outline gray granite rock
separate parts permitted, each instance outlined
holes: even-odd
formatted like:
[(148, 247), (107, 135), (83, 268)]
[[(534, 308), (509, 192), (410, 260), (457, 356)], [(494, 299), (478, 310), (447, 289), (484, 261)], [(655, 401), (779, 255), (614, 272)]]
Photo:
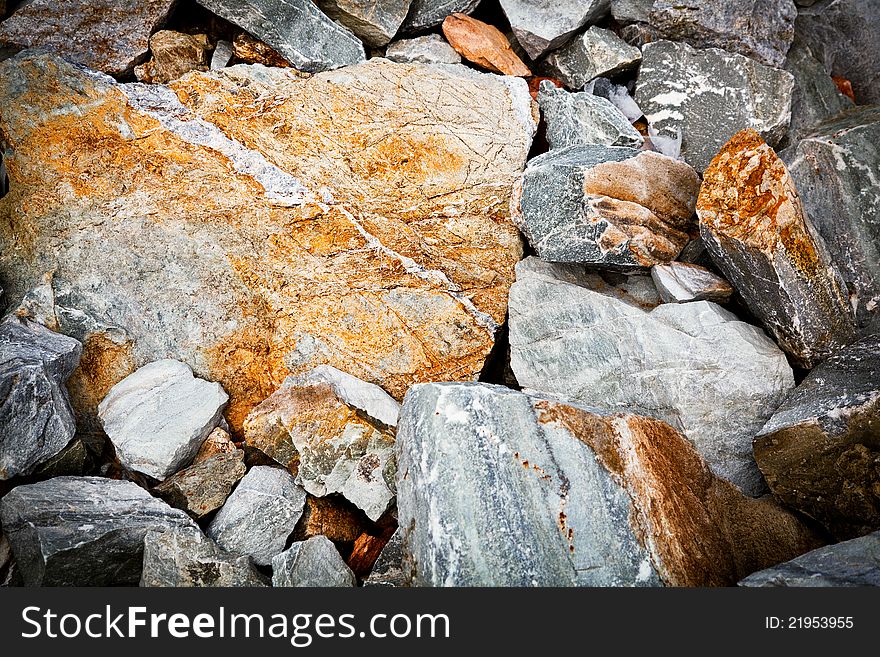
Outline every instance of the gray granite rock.
[(832, 355), (812, 371), (796, 389), (790, 393), (757, 435), (754, 442), (755, 457), (773, 493), (788, 506), (802, 512), (820, 522), (839, 540), (857, 536), (880, 529), (880, 470), (877, 465), (880, 458), (880, 434), (874, 429), (880, 422), (880, 334), (868, 336)]
[(880, 587), (880, 531), (871, 534), (814, 550), (792, 560), (753, 574), (739, 582), (740, 587)]
[(501, 6), (509, 22), (517, 41), (524, 49), (531, 59), (537, 59), (549, 51), (562, 46), (584, 25), (596, 22), (609, 12), (609, 0), (518, 0), (500, 0)]
[(650, 20), (650, 12), (655, 0), (610, 0), (610, 11), (615, 20), (621, 23), (641, 22), (646, 23)]
[(685, 231), (689, 226), (699, 185), (698, 176), (687, 164), (656, 153), (620, 147), (589, 145), (553, 150), (530, 161), (512, 201), (512, 217), (540, 257), (547, 261), (585, 263), (621, 268), (646, 267), (673, 260), (688, 241)]
[(273, 574), (272, 585), (276, 587), (355, 587), (356, 578), (344, 561), (333, 542), (323, 536), (315, 536), (305, 541), (295, 543), (287, 550), (273, 558), (272, 563)]
[(564, 46), (550, 53), (544, 60), (544, 68), (553, 77), (557, 78), (571, 89), (579, 89), (592, 79), (599, 76), (612, 76), (637, 67), (642, 58), (638, 48), (629, 45), (612, 32), (593, 26)]
[(643, 50), (643, 61), (639, 72), (635, 99), (651, 124), (659, 133), (675, 137), (678, 131), (682, 136), (682, 157), (701, 173), (719, 150), (735, 133), (744, 128), (754, 128), (772, 147), (784, 137), (789, 125), (793, 79), (790, 73), (764, 66), (749, 58), (717, 49), (698, 50), (686, 44), (667, 41), (647, 43)]
[(400, 587), (407, 586), (403, 571), (403, 561), (404, 557), (402, 531), (398, 528), (381, 551), (368, 577), (364, 580), (363, 585), (368, 586)]
[(455, 13), (471, 14), (477, 7), (482, 0), (412, 0), (409, 12), (401, 28), (400, 33), (410, 33), (424, 31), (440, 25), (448, 15)]
[(167, 359), (145, 365), (115, 385), (98, 406), (98, 414), (105, 431), (116, 449), (117, 457), (125, 467), (161, 480), (176, 472), (191, 462), (207, 436), (220, 424), (228, 396), (220, 385), (195, 378), (190, 367), (178, 361)]
[(258, 565), (270, 565), (274, 557), (283, 552), (288, 538), (302, 515), (307, 493), (295, 484), (293, 477), (285, 470), (269, 466), (254, 466), (245, 476), (209, 525), (206, 533), (223, 548), (234, 553), (250, 555)]
[(231, 453), (218, 454), (183, 469), (165, 480), (153, 489), (153, 492), (174, 507), (185, 511), (195, 518), (201, 518), (223, 506), (230, 494), (234, 485), (245, 475), (244, 450), (237, 450)]
[(348, 28), (368, 46), (379, 47), (386, 45), (397, 33), (408, 13), (412, 0), (315, 0), (319, 8), (331, 18)]
[(709, 301), (662, 305), (655, 308), (636, 305), (605, 289), (590, 289), (527, 266), (528, 260), (517, 266), (517, 281), (511, 289), (509, 308), (511, 366), (522, 388), (561, 396), (603, 408), (639, 413), (664, 420), (684, 433), (714, 472), (750, 495), (760, 495), (767, 489), (752, 456), (752, 439), (794, 385), (793, 375), (784, 354), (757, 328), (737, 320), (735, 316)]
[(446, 41), (443, 37), (437, 34), (428, 35), (396, 41), (389, 44), (386, 50), (386, 58), (396, 62), (405, 63), (413, 62), (429, 64), (461, 64), (461, 57)]
[(850, 289), (850, 296), (860, 324), (865, 325), (880, 314), (880, 202), (880, 107), (859, 107), (815, 127), (810, 135), (783, 151), (780, 156), (788, 167), (810, 221), (824, 240), (833, 261), (840, 270)]
[(354, 64), (366, 60), (363, 44), (353, 33), (333, 21), (309, 0), (197, 0), (199, 4), (212, 12), (244, 29), (254, 37), (268, 44), (294, 67), (307, 72), (320, 72)]
[(63, 450), (73, 439), (77, 427), (65, 384), (77, 366), (80, 358), (81, 346), (77, 340), (55, 333), (30, 320), (11, 315), (0, 323), (0, 480), (31, 473), (40, 464), (50, 459)]
[(222, 40), (218, 40), (210, 61), (210, 70), (220, 70), (228, 66), (234, 54), (234, 49), (233, 45), (230, 41)]
[(141, 587), (264, 587), (268, 585), (267, 579), (257, 571), (249, 557), (232, 554), (223, 550), (196, 528), (175, 528), (165, 531), (148, 531), (144, 539), (143, 569), (140, 581)]
[(705, 268), (697, 265), (680, 262), (672, 262), (665, 265), (655, 265), (651, 270), (651, 276), (663, 301), (669, 303), (678, 303), (704, 300), (722, 304), (728, 302), (733, 292), (732, 286), (723, 279)]
[(0, 506), (2, 526), (12, 545), (18, 567), (27, 586), (101, 586), (138, 584), (143, 566), (144, 537), (149, 530), (165, 530), (178, 527), (195, 527), (193, 521), (183, 512), (172, 508), (132, 482), (90, 477), (59, 477), (39, 483), (19, 486), (3, 497)]
[(546, 137), (551, 149), (590, 144), (598, 144), (608, 146), (624, 146), (638, 148), (643, 142), (643, 138), (624, 115), (608, 100), (585, 92), (570, 93), (547, 81), (541, 83), (537, 99), (546, 125)]

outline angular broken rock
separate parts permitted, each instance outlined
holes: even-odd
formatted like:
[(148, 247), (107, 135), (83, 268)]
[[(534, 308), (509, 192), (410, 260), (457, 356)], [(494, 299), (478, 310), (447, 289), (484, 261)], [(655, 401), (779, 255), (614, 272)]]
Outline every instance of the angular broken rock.
[(772, 491), (783, 503), (815, 519), (840, 541), (880, 529), (880, 436), (875, 428), (880, 421), (880, 334), (866, 337), (832, 355), (809, 374), (785, 400), (759, 433), (754, 442), (755, 457)]
[(461, 56), (440, 35), (431, 34), (415, 38), (396, 41), (389, 44), (386, 50), (386, 57), (391, 60), (400, 63), (451, 64), (461, 64)]
[(218, 455), (228, 454), (237, 451), (236, 447), (227, 431), (217, 426), (208, 436), (202, 444), (197, 454), (193, 460), (193, 464), (197, 464)]
[(0, 250), (0, 279), (13, 306), (53, 268), (52, 285), (61, 331), (84, 341), (91, 356), (80, 368), (73, 407), (87, 417), (111, 387), (141, 364), (171, 355), (191, 365), (200, 377), (220, 382), (232, 397), (227, 419), (236, 432), (249, 411), (281, 385), (286, 376), (329, 363), (402, 397), (410, 383), (434, 379), (477, 378), (493, 346), (498, 325), (503, 322), (514, 265), (522, 256), (521, 237), (509, 220), (510, 192), (524, 165), (536, 126), (526, 82), (454, 67), (396, 64), (383, 59), (302, 80), (293, 70), (236, 65), (214, 73), (191, 73), (170, 86), (116, 85), (50, 57), (30, 53), (0, 63), (0, 119), (11, 186), (0, 202), (0, 241), (22, 248)]
[(406, 33), (421, 32), (440, 25), (450, 15), (456, 13), (471, 14), (477, 7), (482, 0), (412, 0), (409, 13), (401, 28), (400, 33)]
[(750, 587), (851, 587), (880, 586), (880, 531), (871, 534), (814, 550), (792, 560), (753, 574), (739, 582), (739, 586)]
[(779, 154), (788, 167), (807, 216), (824, 240), (833, 261), (850, 287), (850, 294), (860, 324), (865, 325), (880, 312), (880, 149), (880, 107), (859, 107), (815, 127), (810, 135)]
[(403, 570), (404, 549), (402, 537), (403, 533), (399, 528), (383, 548), (369, 575), (364, 581), (364, 586), (374, 586), (399, 587), (406, 586), (406, 580)]
[(183, 469), (165, 480), (153, 489), (153, 492), (174, 507), (185, 511), (195, 518), (201, 518), (223, 506), (233, 487), (245, 474), (244, 453), (242, 449), (228, 454), (219, 454)]
[(195, 527), (193, 521), (183, 512), (172, 508), (132, 482), (90, 477), (58, 477), (40, 483), (19, 486), (3, 497), (0, 506), (3, 530), (11, 542), (18, 566), (27, 586), (101, 586), (138, 584), (143, 566), (144, 536), (150, 530), (165, 530), (178, 527)]
[(380, 47), (388, 44), (398, 31), (409, 11), (411, 0), (316, 0), (316, 3), (325, 14), (349, 29), (367, 45), (373, 47)]
[(611, 415), (485, 383), (417, 384), (407, 394), (402, 408), (399, 439), (398, 509), (406, 580), (413, 585), (456, 586), (501, 586), (730, 585), (755, 570), (820, 544), (796, 517), (770, 501), (750, 499), (711, 473), (685, 437), (661, 421), (629, 414)]
[(144, 538), (143, 570), (140, 581), (141, 587), (264, 587), (268, 585), (265, 578), (255, 569), (250, 557), (232, 554), (221, 549), (197, 528), (176, 528), (165, 531), (149, 531)]
[(303, 514), (292, 537), (294, 541), (303, 541), (318, 535), (323, 535), (335, 542), (346, 543), (353, 543), (367, 530), (369, 523), (364, 518), (363, 514), (353, 505), (336, 496), (319, 498), (309, 495), (306, 500)]
[(683, 43), (659, 41), (644, 45), (642, 65), (639, 72), (635, 99), (650, 123), (659, 133), (675, 137), (679, 132), (682, 137), (682, 157), (701, 173), (721, 148), (735, 133), (744, 128), (754, 128), (770, 145), (776, 145), (785, 134), (789, 126), (793, 76), (788, 72), (764, 66), (749, 58), (714, 48), (699, 50)]
[(513, 219), (541, 258), (547, 261), (585, 263), (622, 268), (645, 267), (673, 260), (689, 240), (685, 231), (690, 223), (699, 186), (699, 177), (686, 163), (659, 154), (627, 148), (587, 145), (554, 150), (531, 160), (511, 203)]
[(148, 52), (150, 34), (165, 21), (177, 0), (66, 0), (62, 3), (52, 0), (31, 0), (20, 4), (17, 11), (0, 24), (0, 44), (19, 48), (46, 47), (65, 59), (114, 76), (122, 76), (131, 72), (134, 67)]
[(211, 45), (206, 34), (191, 35), (163, 29), (150, 37), (151, 60), (135, 68), (135, 75), (139, 81), (151, 83), (166, 83), (194, 70), (205, 71), (209, 69)]
[(650, 12), (655, 0), (610, 0), (610, 10), (613, 17), (617, 22), (622, 23), (640, 22), (647, 23), (650, 18)]
[(210, 70), (219, 70), (225, 68), (230, 62), (234, 54), (234, 48), (233, 43), (225, 40), (218, 40), (210, 61)]
[(465, 59), (487, 70), (505, 75), (527, 77), (532, 75), (531, 71), (513, 51), (509, 41), (496, 27), (462, 14), (452, 14), (443, 21), (443, 34), (451, 46)]
[(607, 146), (624, 146), (636, 148), (640, 147), (644, 141), (642, 137), (629, 121), (610, 101), (588, 93), (570, 93), (545, 80), (539, 87), (538, 101), (546, 127), (546, 137), (551, 149), (588, 144), (599, 144)]
[(265, 66), (287, 68), (291, 67), (290, 63), (285, 59), (269, 45), (251, 36), (244, 31), (234, 37), (232, 44), (234, 59), (241, 63), (252, 64), (261, 64)]
[(322, 366), (304, 375), (289, 378), (280, 389), (253, 410), (244, 423), (246, 441), (289, 469), (296, 477), (296, 482), (317, 497), (338, 493), (360, 508), (375, 522), (386, 510), (394, 497), (394, 433), (399, 407), (396, 401), (375, 385), (366, 383), (329, 366)]
[(544, 61), (544, 65), (551, 75), (558, 78), (572, 89), (580, 89), (589, 81), (600, 76), (614, 76), (636, 67), (641, 60), (641, 54), (638, 48), (629, 45), (612, 32), (594, 26), (561, 48), (549, 54)]
[(334, 544), (324, 536), (316, 536), (305, 541), (294, 543), (289, 549), (275, 557), (272, 561), (273, 576), (272, 583), (274, 587), (354, 587), (356, 583), (355, 576), (345, 563)]
[(208, 527), (207, 534), (223, 548), (231, 552), (250, 555), (258, 565), (269, 565), (274, 557), (282, 552), (302, 513), (307, 493), (295, 484), (292, 476), (285, 470), (269, 466), (254, 466), (244, 477)]
[(530, 58), (537, 59), (549, 51), (565, 44), (574, 33), (588, 23), (595, 22), (607, 14), (609, 6), (608, 0), (563, 0), (555, 2), (534, 2), (534, 0), (501, 0), (500, 4), (510, 24), (517, 41), (523, 47)]
[(723, 279), (705, 268), (698, 265), (679, 262), (655, 265), (651, 270), (651, 276), (663, 301), (667, 303), (677, 303), (706, 300), (721, 304), (728, 302), (733, 292), (732, 286)]
[(563, 396), (589, 405), (647, 415), (666, 421), (684, 433), (716, 474), (732, 482), (747, 494), (757, 496), (767, 488), (752, 456), (752, 439), (795, 384), (786, 356), (757, 328), (737, 320), (735, 316), (709, 301), (647, 307), (613, 291), (588, 289), (559, 279), (548, 269), (537, 270), (526, 261), (517, 268), (518, 279), (510, 291), (510, 325), (511, 366), (522, 388)]
[(791, 176), (782, 161), (754, 130), (743, 130), (731, 138), (706, 170), (697, 205), (702, 237), (716, 264), (777, 342), (800, 366), (810, 369), (839, 347), (853, 341), (856, 337), (852, 309), (843, 279), (834, 266), (825, 244), (806, 215)]
[(81, 353), (81, 346), (78, 341), (52, 331), (30, 320), (11, 315), (0, 323), (0, 481), (32, 473), (38, 465), (50, 459), (63, 450), (74, 437), (76, 426), (65, 384), (77, 366)]
[(358, 63), (364, 61), (365, 55), (363, 44), (354, 34), (334, 21), (325, 14), (310, 0), (197, 0), (198, 4), (245, 30), (254, 37), (268, 44), (297, 69), (308, 72), (320, 72)]
[(114, 446), (120, 463), (127, 468), (162, 480), (191, 463), (207, 436), (220, 424), (228, 396), (220, 385), (196, 378), (188, 365), (175, 360), (165, 359), (145, 365), (113, 387), (98, 407), (98, 414), (103, 427)]

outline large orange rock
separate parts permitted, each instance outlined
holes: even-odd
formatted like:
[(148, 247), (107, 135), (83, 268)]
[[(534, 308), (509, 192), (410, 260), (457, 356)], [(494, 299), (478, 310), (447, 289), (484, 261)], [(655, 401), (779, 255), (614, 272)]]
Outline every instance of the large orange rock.
[(513, 50), (507, 38), (495, 27), (461, 13), (453, 13), (445, 19), (442, 26), (443, 33), (449, 43), (462, 57), (488, 70), (512, 76), (531, 76), (531, 71)]

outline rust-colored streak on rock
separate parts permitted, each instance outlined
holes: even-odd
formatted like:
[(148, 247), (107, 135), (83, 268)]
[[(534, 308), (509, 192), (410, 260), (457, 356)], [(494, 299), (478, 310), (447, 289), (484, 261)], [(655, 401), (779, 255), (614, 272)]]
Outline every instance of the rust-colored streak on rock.
[(532, 75), (531, 71), (513, 51), (507, 38), (495, 27), (461, 13), (455, 13), (448, 16), (442, 24), (443, 33), (450, 45), (464, 58), (482, 67), (494, 72), (512, 76), (527, 77)]
[(293, 541), (303, 541), (315, 536), (322, 535), (337, 543), (353, 543), (369, 529), (370, 523), (358, 509), (343, 499), (332, 497), (326, 497), (320, 498), (308, 495), (302, 518), (297, 525), (293, 535)]
[(79, 365), (69, 380), (67, 385), (72, 397), (77, 400), (78, 424), (88, 426), (88, 419), (96, 413), (98, 404), (115, 384), (133, 372), (137, 368), (131, 353), (132, 346), (130, 342), (116, 343), (105, 334), (97, 333), (91, 335), (85, 340)]
[(833, 81), (841, 93), (849, 98), (856, 103), (856, 99), (851, 82), (847, 78), (836, 76), (832, 76)]
[(235, 37), (233, 41), (233, 56), (237, 62), (249, 64), (261, 64), (266, 66), (287, 68), (291, 66), (285, 59), (267, 44), (252, 37), (248, 33), (242, 32)]

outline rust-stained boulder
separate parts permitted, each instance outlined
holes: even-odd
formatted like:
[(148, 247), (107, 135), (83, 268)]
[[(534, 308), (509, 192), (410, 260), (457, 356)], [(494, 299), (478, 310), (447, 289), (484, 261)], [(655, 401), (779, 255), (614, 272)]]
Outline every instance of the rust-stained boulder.
[(135, 75), (140, 82), (166, 83), (194, 70), (205, 71), (209, 69), (212, 46), (205, 34), (186, 34), (169, 30), (163, 30), (150, 37), (151, 60), (135, 68)]
[(534, 131), (533, 104), (524, 81), (455, 68), (397, 64), (381, 59), (304, 79), (291, 70), (239, 65), (212, 73), (192, 73), (170, 85), (121, 85), (43, 54), (24, 53), (0, 64), (0, 126), (11, 190), (0, 201), (0, 241), (11, 246), (0, 253), (0, 275), (12, 307), (52, 271), (53, 317), (62, 332), (84, 341), (83, 360), (71, 379), (72, 400), (81, 417), (88, 417), (111, 386), (145, 363), (170, 355), (191, 365), (199, 377), (221, 382), (232, 399), (226, 415), (234, 432), (253, 407), (275, 391), (287, 375), (330, 363), (399, 397), (416, 381), (475, 378), (480, 373), (506, 311), (507, 293), (523, 248), (508, 211), (512, 186), (524, 165)]
[(531, 76), (530, 70), (513, 50), (509, 41), (496, 27), (462, 14), (457, 13), (449, 16), (443, 22), (443, 33), (449, 43), (463, 58), (485, 69), (506, 75), (517, 76)]
[(825, 244), (806, 215), (792, 179), (783, 162), (755, 131), (749, 129), (737, 133), (722, 149), (706, 170), (697, 205), (702, 237), (715, 262), (782, 348), (801, 366), (811, 368), (829, 355), (834, 349), (853, 341), (856, 337), (852, 310), (844, 281), (834, 266)]

